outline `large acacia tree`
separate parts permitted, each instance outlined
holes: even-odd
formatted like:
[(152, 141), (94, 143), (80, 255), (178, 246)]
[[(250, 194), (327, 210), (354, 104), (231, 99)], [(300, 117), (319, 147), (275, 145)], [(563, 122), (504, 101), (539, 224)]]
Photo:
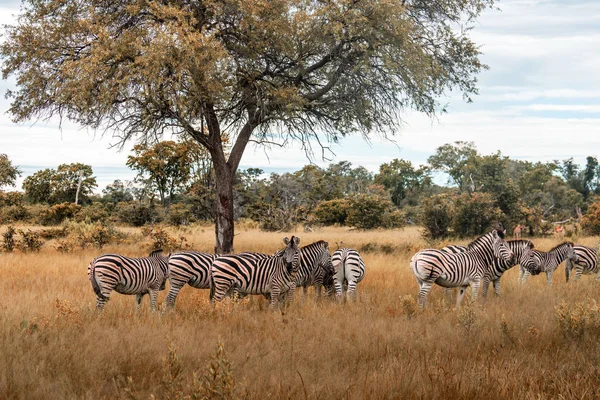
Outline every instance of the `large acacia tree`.
[[(467, 100), (476, 92), (476, 75), (483, 67), (478, 49), (468, 35), (470, 23), (494, 0), (148, 0), (26, 0), (16, 24), (5, 27), (5, 40), (2, 46), (4, 78), (15, 76), (17, 89), (8, 93), (12, 100), (10, 112), (16, 121), (58, 116), (88, 127), (116, 134), (121, 140), (157, 138), (166, 133), (187, 133), (208, 150), (214, 164), (217, 183), (216, 251), (227, 252), (233, 248), (233, 178), (246, 146), (251, 140), (263, 143), (300, 141), (302, 147), (334, 141), (349, 133), (393, 135), (402, 123), (400, 112), (411, 108), (434, 116), (440, 108), (436, 99), (452, 88), (462, 93)], [(224, 152), (222, 134), (231, 136), (231, 150)]]

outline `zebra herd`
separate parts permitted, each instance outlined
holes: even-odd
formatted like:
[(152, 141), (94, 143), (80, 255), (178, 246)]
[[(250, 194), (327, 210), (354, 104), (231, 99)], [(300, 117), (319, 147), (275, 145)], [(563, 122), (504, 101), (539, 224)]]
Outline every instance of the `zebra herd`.
[(166, 309), (174, 308), (177, 296), (186, 284), (197, 289), (209, 289), (212, 305), (228, 296), (236, 299), (251, 295), (263, 295), (268, 299), (272, 309), (281, 303), (293, 303), (297, 286), (302, 288), (306, 296), (309, 286), (314, 286), (319, 298), (323, 287), (326, 296), (335, 295), (340, 300), (345, 295), (355, 299), (357, 285), (365, 276), (365, 264), (356, 249), (342, 248), (330, 254), (327, 242), (321, 240), (299, 248), (300, 238), (284, 238), (285, 247), (272, 255), (249, 252), (223, 256), (195, 251), (182, 251), (165, 256), (159, 251), (152, 252), (149, 257), (131, 258), (116, 254), (105, 254), (94, 259), (88, 266), (88, 275), (97, 299), (96, 308), (102, 311), (113, 290), (122, 294), (135, 294), (138, 307), (145, 293), (149, 295), (151, 308), (155, 310), (159, 291), (165, 289), (167, 279), (171, 285), (165, 301)]
[(429, 293), (434, 283), (446, 288), (446, 293), (451, 295), (452, 288), (458, 288), (457, 307), (459, 306), (468, 287), (472, 286), (472, 298), (476, 301), (480, 287), (482, 291), (482, 296), (486, 297), (490, 282), (493, 284), (496, 296), (500, 294), (500, 277), (509, 269), (518, 264), (520, 268), (519, 282), (525, 283), (530, 275), (535, 275), (545, 272), (547, 277), (547, 284), (551, 285), (553, 273), (564, 260), (567, 282), (575, 269), (575, 282), (583, 274), (600, 274), (600, 268), (597, 259), (597, 250), (586, 246), (575, 245), (570, 242), (561, 243), (547, 252), (536, 250), (530, 240), (504, 240), (504, 231), (496, 229), (478, 238), (466, 246), (451, 245), (440, 249), (425, 249), (414, 254), (410, 262), (411, 269), (420, 287), (418, 294), (419, 307), (424, 308)]

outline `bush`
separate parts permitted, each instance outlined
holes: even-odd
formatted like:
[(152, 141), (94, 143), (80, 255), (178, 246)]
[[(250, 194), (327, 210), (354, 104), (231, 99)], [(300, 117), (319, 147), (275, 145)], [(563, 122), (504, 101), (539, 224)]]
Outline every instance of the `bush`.
[(28, 229), (26, 233), (24, 230), (19, 230), (19, 234), (21, 237), (19, 241), (17, 242), (17, 246), (21, 251), (26, 252), (32, 251), (35, 252), (39, 252), (44, 243), (41, 239), (39, 235), (35, 232)]
[(183, 236), (176, 238), (170, 235), (164, 228), (158, 227), (143, 227), (142, 230), (142, 235), (147, 237), (151, 240), (151, 244), (145, 245), (148, 247), (149, 251), (162, 250), (165, 252), (171, 252), (175, 250), (184, 248), (187, 239)]
[(52, 206), (41, 212), (40, 217), (40, 223), (45, 226), (50, 225), (57, 225), (61, 223), (67, 219), (72, 219), (82, 210), (82, 206), (77, 204), (65, 202)]
[(19, 206), (23, 205), (24, 201), (24, 194), (21, 192), (4, 192), (0, 191), (0, 207)]
[(582, 229), (589, 235), (600, 235), (600, 199), (595, 197), (594, 203), (590, 204), (586, 213), (582, 218), (581, 225)]
[(350, 208), (350, 201), (347, 199), (336, 199), (320, 202), (316, 207), (313, 214), (314, 214), (315, 222), (324, 225), (333, 225), (335, 224), (344, 225), (348, 216), (348, 212)]
[(16, 229), (12, 226), (8, 226), (6, 231), (2, 235), (2, 242), (0, 245), (0, 249), (3, 251), (7, 252), (11, 252), (14, 250), (16, 242), (15, 241)]
[(116, 207), (116, 212), (120, 221), (126, 224), (138, 227), (153, 223), (160, 222), (160, 214), (156, 209), (156, 207), (135, 202), (119, 202)]
[(446, 194), (439, 194), (423, 200), (423, 209), (421, 222), (425, 228), (424, 235), (426, 238), (434, 240), (447, 236), (452, 220), (452, 205), (451, 198)]
[(29, 219), (30, 215), (27, 209), (23, 205), (17, 204), (19, 205), (15, 205), (5, 206), (0, 208), (0, 223), (9, 223), (25, 221)]
[(167, 216), (169, 224), (176, 226), (189, 225), (190, 222), (193, 222), (193, 217), (191, 209), (191, 206), (180, 203), (176, 203), (178, 204), (173, 204), (170, 208)]
[(91, 223), (107, 221), (110, 215), (108, 210), (104, 204), (97, 202), (95, 202), (90, 205), (83, 207), (78, 213), (75, 220), (82, 222)]
[(359, 229), (372, 229), (384, 226), (384, 215), (388, 212), (393, 209), (393, 205), (390, 200), (376, 195), (359, 194), (350, 198), (350, 208), (348, 212), (347, 225), (355, 227)]
[(453, 215), (452, 222), (452, 229), (455, 235), (461, 237), (471, 237), (480, 235), (486, 233), (492, 225), (500, 219), (502, 215), (501, 210), (495, 206), (495, 202), (491, 194), (487, 193), (464, 193), (454, 197)]
[(383, 226), (388, 229), (399, 228), (403, 228), (406, 224), (406, 216), (404, 212), (399, 210), (392, 210), (394, 211), (389, 211), (384, 215), (383, 220)]

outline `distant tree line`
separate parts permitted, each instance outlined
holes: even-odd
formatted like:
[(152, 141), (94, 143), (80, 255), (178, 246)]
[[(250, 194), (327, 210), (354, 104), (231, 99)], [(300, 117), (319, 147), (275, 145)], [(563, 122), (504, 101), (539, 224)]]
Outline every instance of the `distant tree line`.
[[(434, 239), (450, 236), (467, 237), (483, 233), (492, 224), (499, 221), (510, 230), (519, 223), (529, 235), (551, 234), (554, 224), (577, 220), (589, 233), (600, 234), (600, 203), (595, 196), (600, 194), (600, 165), (595, 157), (587, 157), (584, 167), (570, 159), (536, 163), (508, 158), (499, 152), (483, 156), (472, 142), (456, 142), (441, 146), (429, 157), (427, 165), (417, 166), (406, 160), (394, 159), (381, 165), (377, 174), (343, 160), (323, 168), (309, 164), (295, 172), (266, 175), (262, 169), (250, 168), (239, 173), (234, 180), (234, 201), (235, 219), (253, 220), (263, 230), (287, 230), (302, 224), (308, 229), (324, 225), (340, 225), (359, 229), (396, 228), (409, 224), (423, 225), (426, 236)], [(83, 164), (64, 164), (55, 169), (44, 169), (26, 178), (23, 183), (23, 192), (0, 192), (0, 223), (28, 221), (51, 225), (70, 219), (89, 221), (109, 221), (137, 226), (161, 222), (176, 225), (185, 225), (197, 221), (212, 221), (215, 213), (215, 176), (210, 157), (195, 141), (162, 141), (157, 144), (136, 144), (126, 164), (138, 173), (133, 182), (115, 181), (97, 194), (92, 192), (98, 186), (91, 167)], [(4, 187), (13, 186), (20, 172), (5, 155), (0, 158), (0, 182)], [(435, 184), (434, 178), (444, 175), (449, 179), (446, 185)], [(79, 204), (73, 204), (79, 190)]]

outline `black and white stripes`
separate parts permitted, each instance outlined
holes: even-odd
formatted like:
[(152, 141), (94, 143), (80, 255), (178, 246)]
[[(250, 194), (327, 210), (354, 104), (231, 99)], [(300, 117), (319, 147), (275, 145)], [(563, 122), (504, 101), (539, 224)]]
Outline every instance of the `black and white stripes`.
[(106, 254), (98, 257), (91, 262), (88, 267), (88, 276), (97, 297), (96, 308), (101, 311), (109, 299), (112, 291), (129, 295), (136, 294), (136, 301), (139, 306), (145, 294), (149, 294), (151, 309), (156, 309), (157, 296), (159, 291), (164, 289), (168, 273), (168, 257), (162, 256), (160, 249), (151, 253), (149, 257), (131, 258), (115, 254)]
[(546, 272), (547, 282), (549, 286), (552, 282), (552, 277), (554, 272), (563, 261), (568, 259), (573, 263), (577, 263), (578, 259), (573, 247), (573, 243), (569, 242), (565, 242), (556, 246), (547, 252), (543, 252), (538, 250), (532, 250), (529, 256), (524, 258), (520, 264), (521, 267), (519, 279), (523, 284), (526, 282), (530, 274), (538, 274), (542, 272)]
[(288, 291), (296, 286), (295, 276), (299, 267), (299, 238), (292, 235), (292, 239), (284, 238), (286, 247), (273, 255), (262, 259), (245, 255), (229, 255), (216, 258), (211, 267), (214, 296), (211, 296), (214, 301), (220, 301), (230, 293), (271, 295), (271, 308), (284, 299)]
[(429, 292), (434, 283), (444, 287), (459, 287), (460, 291), (457, 300), (457, 307), (461, 302), (465, 291), (470, 284), (473, 290), (473, 299), (477, 298), (478, 291), (489, 265), (493, 262), (494, 258), (502, 258), (508, 261), (512, 259), (513, 253), (503, 239), (503, 234), (496, 229), (489, 233), (480, 237), (468, 245), (466, 251), (453, 254), (445, 251), (434, 249), (428, 249), (417, 252), (410, 261), (411, 268), (420, 286), (418, 297), (420, 308), (424, 307)]
[(573, 262), (569, 259), (566, 260), (565, 265), (566, 281), (568, 282), (574, 268), (575, 274), (574, 281), (578, 281), (581, 275), (596, 275), (596, 279), (600, 279), (600, 266), (597, 259), (598, 255), (597, 249), (586, 246), (578, 245), (573, 245), (573, 251), (577, 257), (577, 261)]

